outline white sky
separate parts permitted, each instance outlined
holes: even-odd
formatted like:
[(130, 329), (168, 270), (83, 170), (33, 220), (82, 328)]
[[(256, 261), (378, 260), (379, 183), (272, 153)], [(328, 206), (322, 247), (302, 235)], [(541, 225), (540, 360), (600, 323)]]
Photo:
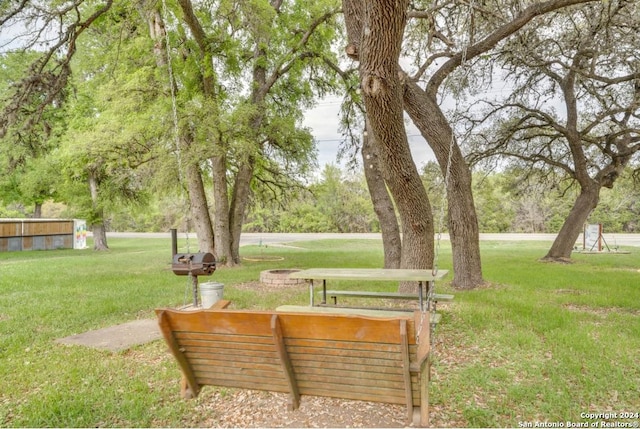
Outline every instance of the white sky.
[[(304, 125), (312, 129), (312, 133), (316, 141), (318, 152), (318, 162), (322, 170), (325, 164), (344, 165), (344, 163), (338, 163), (337, 156), (340, 144), (342, 140), (342, 136), (339, 130), (340, 122), (340, 110), (341, 98), (335, 97), (329, 97), (320, 101), (316, 107), (308, 111), (305, 116)], [(430, 160), (436, 160), (431, 150), (416, 128), (411, 124), (407, 126), (407, 133), (414, 161), (419, 169)]]

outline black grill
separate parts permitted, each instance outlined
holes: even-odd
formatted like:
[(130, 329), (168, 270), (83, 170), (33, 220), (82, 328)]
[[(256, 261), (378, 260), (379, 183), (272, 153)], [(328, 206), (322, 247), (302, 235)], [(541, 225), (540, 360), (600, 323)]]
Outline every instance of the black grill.
[(190, 275), (194, 276), (205, 275), (210, 275), (216, 270), (216, 265), (214, 255), (210, 253), (178, 253), (173, 256), (172, 267), (174, 274), (179, 275)]

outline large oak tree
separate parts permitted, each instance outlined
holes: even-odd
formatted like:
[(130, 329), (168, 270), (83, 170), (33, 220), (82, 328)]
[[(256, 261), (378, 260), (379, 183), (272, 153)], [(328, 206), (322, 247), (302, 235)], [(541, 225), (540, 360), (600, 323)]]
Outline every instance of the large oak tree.
[(511, 157), (539, 169), (554, 170), (578, 185), (580, 191), (545, 260), (568, 260), (588, 215), (597, 207), (601, 188), (612, 188), (627, 164), (640, 152), (640, 58), (637, 47), (640, 42), (636, 29), (640, 22), (640, 13), (636, 2), (594, 3), (577, 10), (550, 15), (536, 27), (523, 32), (496, 54), (507, 72), (506, 77), (514, 86), (513, 94), (503, 103), (492, 103), (484, 119), (485, 131), (481, 133), (483, 144), (476, 148), (477, 155)]
[[(398, 136), (402, 129), (402, 116), (397, 113), (396, 94), (403, 95), (402, 105), (431, 147), (447, 180), (447, 193), (449, 208), (449, 229), (453, 247), (454, 285), (461, 288), (473, 288), (483, 283), (482, 276), (478, 229), (471, 187), (471, 173), (441, 105), (442, 84), (464, 65), (473, 64), (474, 59), (492, 50), (537, 17), (561, 8), (588, 2), (588, 0), (552, 0), (534, 3), (523, 8), (519, 2), (470, 3), (461, 9), (454, 2), (430, 3), (420, 10), (407, 11), (408, 5), (376, 5), (358, 0), (344, 0), (343, 4), (348, 38), (347, 54), (360, 60), (374, 58), (373, 65), (360, 66), (363, 92), (370, 97), (367, 114), (382, 147), (388, 144), (388, 159), (383, 158), (388, 183), (400, 212), (403, 224), (410, 218), (400, 206), (410, 207), (409, 201), (416, 203), (420, 200), (410, 178), (415, 168), (407, 154), (403, 139)], [(427, 21), (423, 44), (408, 51), (408, 55), (418, 50), (417, 62), (423, 62), (412, 76), (402, 71), (398, 64), (406, 16)], [(429, 251), (412, 260), (420, 263), (404, 267), (423, 268), (429, 267), (433, 252)], [(379, 38), (375, 43), (365, 44), (373, 30)], [(379, 97), (377, 106), (371, 96), (379, 92), (389, 98)], [(420, 229), (421, 222), (402, 227)], [(387, 173), (394, 171), (402, 173), (395, 178)], [(468, 16), (467, 20), (457, 19), (463, 15)], [(423, 209), (420, 214), (431, 216)], [(460, 79), (458, 87), (466, 83)], [(419, 81), (427, 81), (423, 88)]]

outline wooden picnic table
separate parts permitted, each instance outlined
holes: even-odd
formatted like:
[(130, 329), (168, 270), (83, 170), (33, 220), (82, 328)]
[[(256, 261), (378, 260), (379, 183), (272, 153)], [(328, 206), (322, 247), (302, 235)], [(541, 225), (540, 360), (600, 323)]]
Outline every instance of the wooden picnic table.
[[(357, 268), (313, 268), (292, 273), (288, 276), (293, 279), (303, 279), (308, 281), (310, 290), (310, 305), (314, 307), (314, 281), (322, 281), (322, 304), (326, 305), (327, 290), (326, 285), (327, 280), (375, 281), (418, 282), (418, 292), (417, 297), (422, 310), (424, 298), (427, 297), (432, 288), (434, 281), (442, 279), (449, 271), (440, 269), (435, 275), (431, 269), (379, 269)], [(407, 294), (393, 293), (363, 292), (360, 294), (349, 291), (332, 291), (335, 296), (340, 295), (363, 296), (384, 298), (415, 299), (415, 295), (410, 298)]]

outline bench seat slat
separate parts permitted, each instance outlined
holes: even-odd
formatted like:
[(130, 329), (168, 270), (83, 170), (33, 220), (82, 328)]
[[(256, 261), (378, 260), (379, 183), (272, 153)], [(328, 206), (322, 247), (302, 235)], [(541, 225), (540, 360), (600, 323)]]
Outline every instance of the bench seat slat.
[(439, 302), (450, 302), (454, 300), (454, 295), (450, 294), (443, 294), (435, 293), (431, 296), (433, 300)]

